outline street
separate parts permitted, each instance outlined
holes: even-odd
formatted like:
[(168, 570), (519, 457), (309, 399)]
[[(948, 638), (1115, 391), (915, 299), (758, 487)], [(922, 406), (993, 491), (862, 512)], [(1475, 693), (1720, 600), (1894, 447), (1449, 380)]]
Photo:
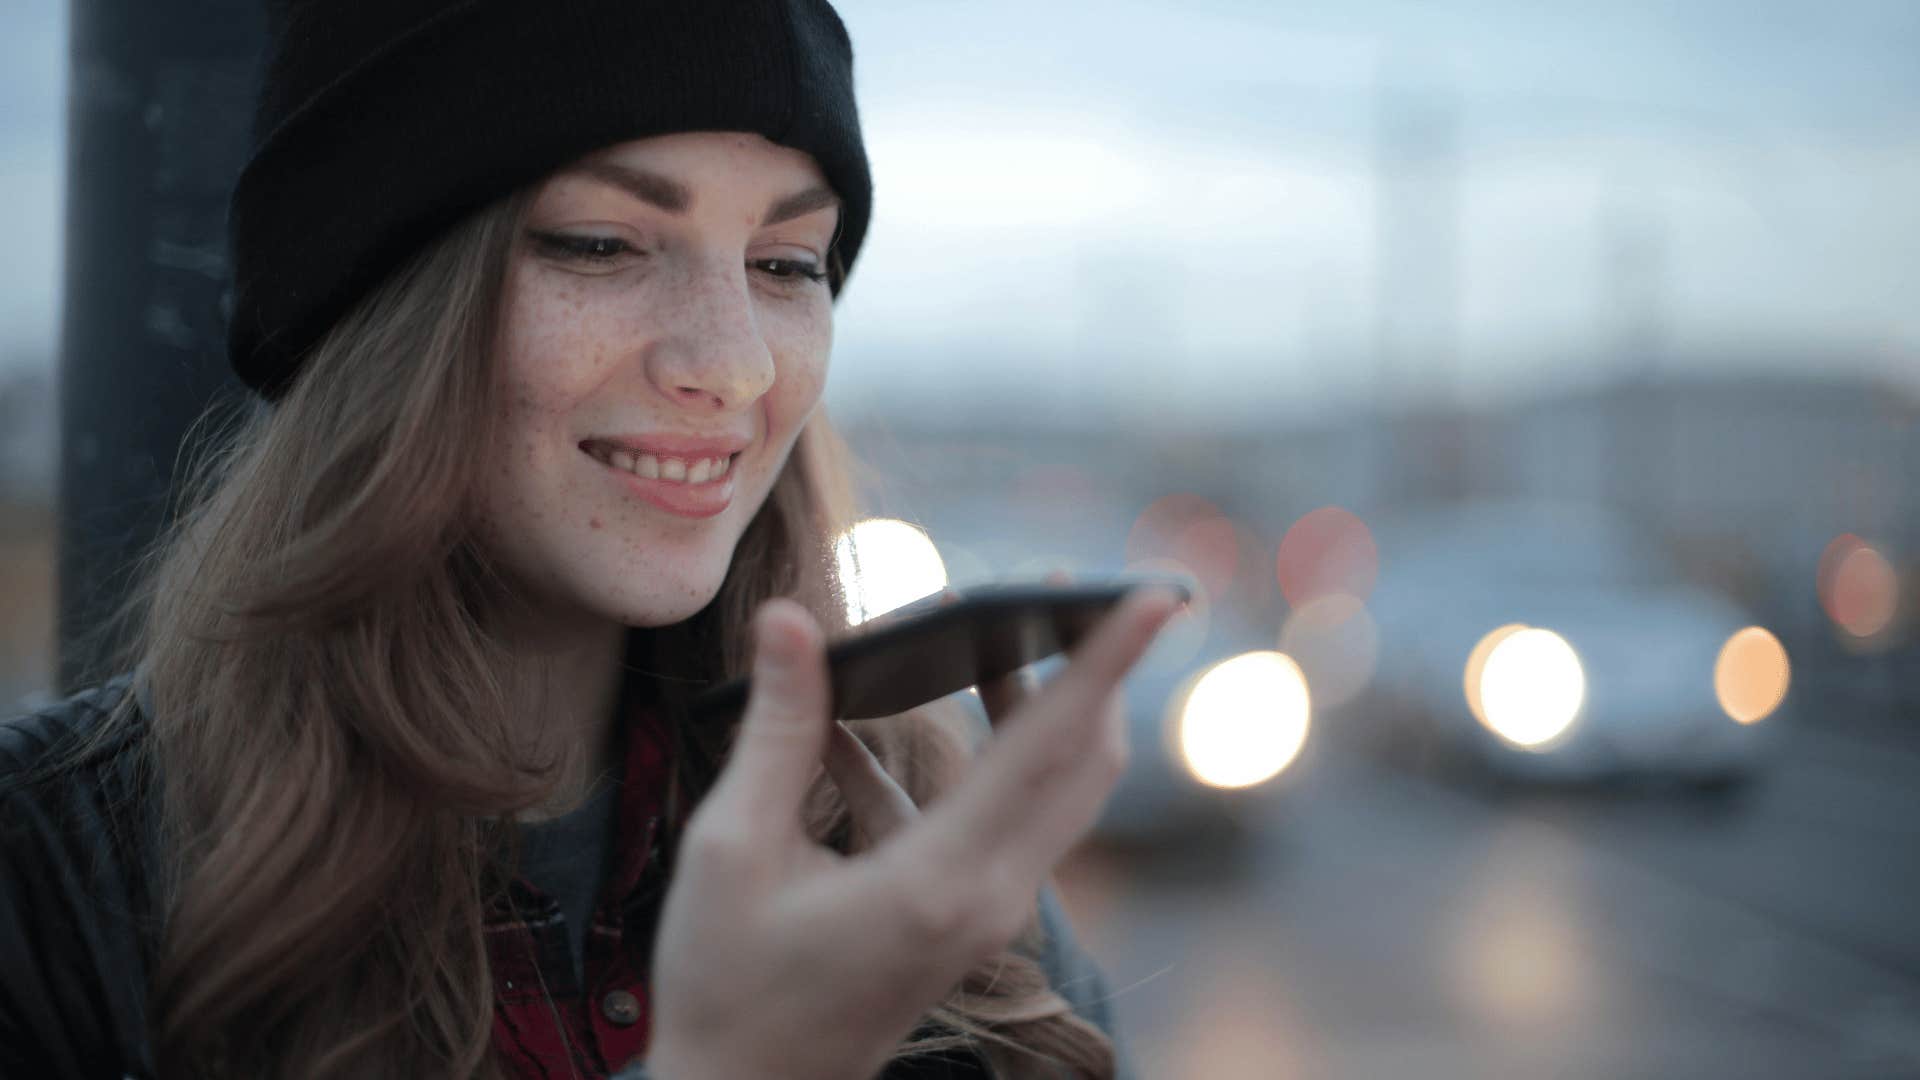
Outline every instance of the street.
[(1169, 1078), (1370, 1077), (1920, 1077), (1920, 758), (1911, 745), (1814, 731), (1783, 727), (1776, 765), (1748, 788), (1719, 794), (1677, 791), (1489, 792), (1383, 767), (1323, 738), (1257, 807), (1261, 819), (1238, 850), (1192, 850), (1147, 861), (1086, 849), (1063, 870), (1061, 887), (1085, 942), (1108, 970), (1118, 1016), (1144, 1076)]

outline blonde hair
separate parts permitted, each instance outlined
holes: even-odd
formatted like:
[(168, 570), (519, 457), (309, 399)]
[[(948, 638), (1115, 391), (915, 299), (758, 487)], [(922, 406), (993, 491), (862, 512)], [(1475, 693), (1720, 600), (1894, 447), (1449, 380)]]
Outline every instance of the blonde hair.
[[(527, 759), (509, 724), (506, 647), (487, 631), (506, 588), (475, 538), (479, 470), (470, 447), (487, 444), (499, 402), (492, 357), (505, 271), (527, 198), (518, 194), (472, 216), (408, 260), (329, 331), (278, 405), (212, 425), (183, 503), (188, 508), (151, 555), (123, 624), (131, 628), (122, 658), (152, 690), (146, 751), (158, 781), (162, 930), (150, 987), (153, 1044), (162, 1076), (329, 1077), (502, 1076), (491, 1050), (493, 1002), (481, 927), (490, 890), (500, 887), (513, 814), (549, 796), (562, 763)], [(829, 544), (850, 513), (843, 448), (822, 417), (809, 422), (771, 495), (743, 536), (716, 601), (684, 624), (645, 634), (657, 667), (701, 684), (745, 668), (747, 618), (769, 596), (795, 596), (830, 628), (845, 622)], [(1004, 1076), (1112, 1076), (1111, 1044), (1052, 991), (1035, 961), (1012, 949), (974, 970), (899, 1052), (902, 1057), (973, 1047)], [(915, 799), (925, 801), (964, 769), (965, 753), (947, 727), (928, 710), (859, 729)], [(814, 836), (844, 848), (852, 843), (846, 806), (824, 781), (807, 803)], [(723, 748), (686, 744), (676, 771), (696, 798), (718, 768)], [(670, 716), (678, 692), (662, 684)]]

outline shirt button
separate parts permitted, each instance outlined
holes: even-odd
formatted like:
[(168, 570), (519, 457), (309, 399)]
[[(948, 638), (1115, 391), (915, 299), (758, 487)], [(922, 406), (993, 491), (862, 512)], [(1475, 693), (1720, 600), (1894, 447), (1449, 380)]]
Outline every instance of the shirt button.
[(603, 1014), (609, 1021), (621, 1026), (630, 1026), (640, 1019), (640, 1003), (634, 994), (626, 990), (614, 990), (604, 996), (601, 1003)]

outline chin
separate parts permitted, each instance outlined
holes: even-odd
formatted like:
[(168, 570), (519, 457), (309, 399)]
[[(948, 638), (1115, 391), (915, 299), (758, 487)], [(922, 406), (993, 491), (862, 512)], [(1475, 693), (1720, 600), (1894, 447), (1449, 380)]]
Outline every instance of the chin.
[(709, 605), (718, 594), (724, 575), (720, 573), (709, 580), (651, 581), (646, 588), (620, 595), (613, 590), (601, 593), (600, 605), (604, 606), (608, 598), (612, 598), (618, 607), (603, 613), (627, 626), (639, 628), (657, 628), (671, 626), (690, 618)]

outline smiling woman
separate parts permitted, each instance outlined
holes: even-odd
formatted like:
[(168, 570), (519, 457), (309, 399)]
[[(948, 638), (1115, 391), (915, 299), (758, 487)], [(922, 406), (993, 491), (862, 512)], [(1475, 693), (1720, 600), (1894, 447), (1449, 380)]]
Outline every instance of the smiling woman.
[[(755, 135), (707, 132), (669, 135), (617, 145), (539, 185), (529, 200), (523, 237), (508, 261), (498, 361), (506, 388), (482, 522), (504, 571), (526, 579), (546, 574), (563, 612), (594, 611), (613, 624), (663, 627), (686, 619), (712, 601), (740, 539), (763, 504), (820, 398), (831, 344), (832, 294), (827, 284), (790, 271), (825, 266), (838, 221), (837, 201), (827, 189), (810, 156)], [(808, 204), (814, 208), (796, 215), (766, 213)]]
[[(934, 707), (852, 729), (829, 716), (822, 639), (847, 623), (830, 541), (851, 519), (838, 444), (819, 410), (838, 296), (865, 230), (871, 189), (851, 95), (851, 44), (822, 0), (494, 5), (408, 0), (380, 6), (306, 0), (283, 11), (253, 157), (234, 194), (236, 297), (230, 358), (262, 403), (211, 445), (181, 521), (151, 559), (118, 678), (0, 729), (0, 1074), (45, 1077), (627, 1077), (1116, 1076), (1102, 988), (1044, 887), (1050, 868), (1092, 822), (1125, 757), (1116, 686), (1171, 611), (1168, 597), (1146, 594), (1119, 608), (1044, 692), (982, 687), (1002, 735), (973, 763)], [(756, 693), (735, 730), (695, 727), (683, 704), (699, 688), (752, 670)]]

